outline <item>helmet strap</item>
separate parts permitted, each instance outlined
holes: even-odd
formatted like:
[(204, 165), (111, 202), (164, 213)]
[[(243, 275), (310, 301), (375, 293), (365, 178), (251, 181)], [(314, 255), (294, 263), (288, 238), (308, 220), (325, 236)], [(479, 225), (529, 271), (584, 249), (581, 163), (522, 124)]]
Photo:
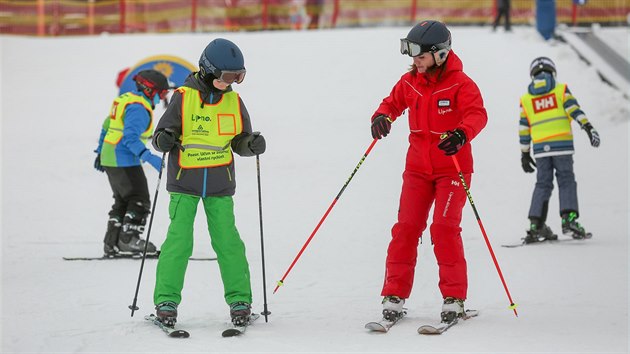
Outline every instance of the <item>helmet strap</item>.
[(155, 108), (154, 102), (154, 98), (157, 94), (157, 91), (153, 89), (149, 88), (144, 85), (140, 85), (142, 86), (141, 89), (142, 93), (148, 98), (151, 103), (152, 110), (153, 109)]

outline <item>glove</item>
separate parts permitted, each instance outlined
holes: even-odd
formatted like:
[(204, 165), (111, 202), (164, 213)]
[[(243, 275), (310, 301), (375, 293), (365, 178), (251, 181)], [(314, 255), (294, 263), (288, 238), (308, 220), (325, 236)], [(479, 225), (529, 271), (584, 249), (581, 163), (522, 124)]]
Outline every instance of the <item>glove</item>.
[(523, 170), (527, 173), (531, 173), (535, 171), (534, 167), (536, 167), (536, 163), (535, 162), (532, 158), (529, 152), (522, 152), (522, 154), (521, 161)]
[(266, 142), (264, 138), (259, 132), (255, 132), (251, 137), (251, 139), (248, 143), (248, 147), (254, 155), (258, 155), (263, 154), (266, 150)]
[(105, 170), (103, 166), (101, 164), (100, 157), (102, 156), (98, 152), (94, 162), (94, 167), (97, 171), (101, 172), (105, 172)]
[(391, 126), (392, 120), (388, 116), (381, 114), (377, 115), (372, 121), (371, 130), (373, 139), (380, 139), (387, 136), (391, 130)]
[(588, 135), (590, 141), (592, 146), (597, 148), (600, 144), (600, 138), (598, 133), (593, 127), (590, 123), (587, 123), (582, 126), (583, 131), (584, 129)]
[(148, 162), (152, 166), (159, 172), (161, 171), (162, 167), (162, 159), (156, 155), (152, 154), (148, 149), (146, 149), (141, 153), (140, 158), (143, 162)]
[(454, 131), (448, 131), (441, 136), (442, 141), (438, 144), (438, 148), (444, 151), (446, 156), (450, 156), (455, 154), (463, 147), (467, 140), (465, 135), (463, 131), (459, 129), (455, 129)]
[(162, 152), (167, 152), (173, 149), (176, 143), (177, 139), (173, 133), (169, 131), (165, 130), (160, 130), (154, 138), (157, 146)]

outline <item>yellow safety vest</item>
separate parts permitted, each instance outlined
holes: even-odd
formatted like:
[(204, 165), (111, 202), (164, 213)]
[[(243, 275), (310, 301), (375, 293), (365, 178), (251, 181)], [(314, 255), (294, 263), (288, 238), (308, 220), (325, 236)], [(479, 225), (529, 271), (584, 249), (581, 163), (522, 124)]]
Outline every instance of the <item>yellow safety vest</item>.
[(242, 132), (242, 119), (238, 94), (233, 91), (224, 93), (220, 101), (215, 104), (202, 104), (202, 97), (198, 90), (187, 87), (182, 87), (178, 89), (182, 96), (182, 145), (185, 150), (180, 153), (179, 162), (180, 167), (186, 169), (196, 168), (215, 167), (230, 164), (233, 159), (231, 142), (234, 137)]
[(530, 126), (530, 133), (533, 143), (537, 143), (561, 136), (565, 136), (572, 139), (571, 119), (565, 111), (563, 105), (566, 88), (566, 84), (558, 84), (554, 89), (547, 94), (543, 95), (531, 95), (529, 92), (521, 97), (521, 104), (524, 110)]
[(124, 123), (124, 113), (127, 105), (137, 103), (142, 104), (149, 114), (150, 119), (148, 128), (140, 137), (141, 141), (146, 144), (146, 143), (151, 136), (153, 128), (152, 109), (150, 103), (143, 97), (132, 92), (128, 92), (115, 99), (112, 105), (109, 116), (109, 126), (105, 135), (104, 142), (114, 145), (117, 145), (123, 137)]

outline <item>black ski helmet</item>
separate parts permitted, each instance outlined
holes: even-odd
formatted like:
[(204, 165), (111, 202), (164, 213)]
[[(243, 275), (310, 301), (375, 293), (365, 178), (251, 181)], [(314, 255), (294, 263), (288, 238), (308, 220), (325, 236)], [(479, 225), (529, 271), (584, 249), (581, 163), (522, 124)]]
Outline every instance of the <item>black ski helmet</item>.
[(212, 74), (213, 78), (221, 78), (221, 71), (243, 71), (245, 70), (243, 54), (237, 45), (227, 39), (217, 38), (210, 42), (206, 47), (202, 53), (199, 61), (200, 75), (204, 81), (209, 82), (209, 77), (207, 76)]
[[(401, 46), (403, 40), (419, 45), (421, 53), (415, 54), (410, 51), (402, 54), (407, 54), (411, 56), (416, 56), (426, 52), (432, 53), (437, 66), (442, 65), (446, 59), (451, 49), (451, 33), (442, 22), (431, 20), (425, 20), (415, 25), (410, 31), (405, 39), (401, 40)], [(403, 48), (401, 47), (401, 52)]]
[(546, 57), (539, 57), (534, 59), (530, 65), (530, 77), (533, 78), (541, 72), (545, 71), (550, 73), (555, 76), (556, 74), (556, 67), (554, 62), (550, 58)]
[(151, 69), (147, 69), (139, 72), (133, 77), (133, 81), (135, 81), (137, 89), (142, 92), (152, 101), (154, 97), (157, 93), (163, 100), (167, 92), (170, 87), (169, 86), (168, 80), (165, 75), (160, 72), (156, 70)]

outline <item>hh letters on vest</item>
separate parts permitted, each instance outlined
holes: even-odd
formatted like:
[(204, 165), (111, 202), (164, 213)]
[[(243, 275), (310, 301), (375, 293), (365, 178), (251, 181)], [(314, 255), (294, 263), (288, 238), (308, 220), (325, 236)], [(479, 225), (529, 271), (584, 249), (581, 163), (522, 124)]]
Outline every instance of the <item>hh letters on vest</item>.
[(553, 93), (540, 97), (536, 97), (532, 99), (533, 107), (535, 113), (537, 114), (543, 111), (545, 111), (558, 108), (556, 98), (554, 93)]

